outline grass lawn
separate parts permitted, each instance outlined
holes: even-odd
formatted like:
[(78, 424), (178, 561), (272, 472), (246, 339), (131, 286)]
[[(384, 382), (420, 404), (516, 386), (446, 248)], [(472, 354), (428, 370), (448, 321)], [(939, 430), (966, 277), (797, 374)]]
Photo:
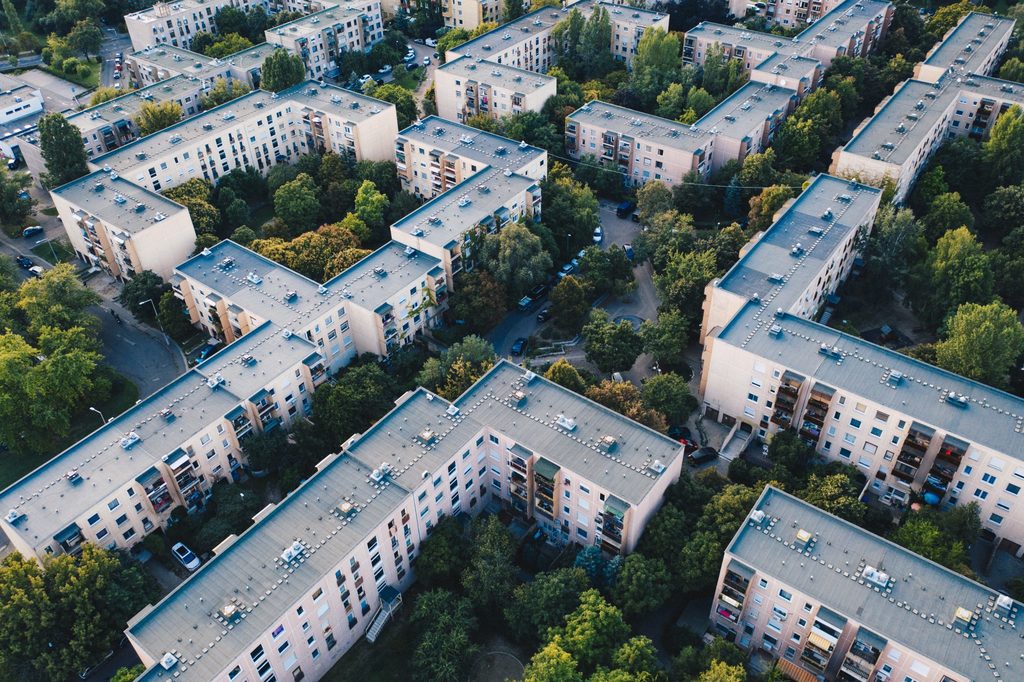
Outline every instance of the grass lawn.
[[(5, 488), (71, 445), (89, 434), (100, 426), (100, 417), (83, 405), (81, 410), (72, 417), (71, 426), (67, 434), (57, 442), (52, 450), (40, 454), (14, 453), (9, 451), (0, 457), (0, 489)], [(138, 400), (138, 388), (131, 381), (119, 374), (113, 373), (113, 377), (110, 398), (94, 405), (108, 419), (116, 417), (133, 405)]]
[(396, 79), (392, 82), (408, 90), (414, 91), (419, 87), (424, 75), (424, 70), (422, 66), (418, 66), (414, 69), (410, 70), (400, 79)]
[(52, 206), (41, 211), (42, 214), (53, 217), (58, 215), (58, 210)]
[(33, 254), (51, 264), (55, 264), (55, 255), (56, 257), (56, 262), (73, 262), (75, 259), (75, 254), (69, 242), (64, 239), (55, 239), (33, 246), (31, 250)]
[(87, 64), (89, 68), (88, 73), (83, 76), (67, 74), (61, 71), (55, 70), (44, 64), (39, 67), (53, 75), (81, 86), (87, 89), (98, 87), (102, 65), (90, 60)]

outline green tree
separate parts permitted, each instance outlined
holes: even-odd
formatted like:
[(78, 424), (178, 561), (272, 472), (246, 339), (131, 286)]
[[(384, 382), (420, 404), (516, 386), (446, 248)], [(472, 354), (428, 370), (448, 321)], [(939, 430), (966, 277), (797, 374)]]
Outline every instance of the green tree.
[(452, 589), (458, 586), (465, 558), (470, 550), (468, 539), (463, 536), (461, 526), (456, 517), (446, 517), (437, 524), (429, 537), (421, 544), (420, 553), (417, 557), (416, 572), (418, 582), (428, 589), (440, 587)]
[(419, 113), (415, 98), (409, 90), (393, 83), (388, 83), (374, 88), (368, 94), (377, 99), (394, 104), (396, 108), (399, 130), (404, 129), (413, 123), (418, 118)]
[(789, 199), (794, 198), (797, 194), (796, 188), (786, 185), (773, 185), (763, 189), (760, 194), (750, 199), (750, 207), (748, 229), (753, 232), (765, 230), (772, 224), (774, 215)]
[(120, 668), (115, 672), (114, 676), (110, 678), (110, 682), (133, 682), (145, 672), (145, 666), (140, 664), (133, 667), (127, 668), (124, 667)]
[(488, 234), (483, 239), (478, 258), (481, 266), (488, 271), (505, 290), (510, 300), (517, 301), (534, 286), (545, 279), (552, 266), (552, 259), (543, 248), (540, 238), (523, 225), (513, 224), (505, 227), (496, 234)]
[(913, 552), (947, 567), (962, 572), (969, 571), (969, 560), (965, 545), (961, 540), (948, 537), (942, 528), (931, 515), (919, 512), (910, 514), (892, 536), (893, 541)]
[(456, 48), (470, 39), (470, 33), (466, 29), (460, 28), (453, 28), (440, 37), (437, 41), (436, 50), (439, 56), (438, 61), (442, 64), (446, 63), (447, 52)]
[(596, 589), (588, 589), (580, 595), (580, 606), (566, 617), (564, 626), (552, 631), (555, 635), (548, 640), (555, 641), (576, 660), (581, 672), (590, 674), (600, 665), (609, 666), (616, 652), (629, 637), (630, 629), (618, 608), (608, 603)]
[(844, 472), (827, 475), (811, 474), (806, 487), (800, 494), (801, 498), (823, 510), (858, 525), (862, 525), (867, 511), (867, 506), (858, 499), (863, 485), (850, 474), (856, 472)]
[(499, 612), (508, 603), (517, 580), (518, 570), (514, 563), (515, 547), (509, 532), (496, 515), (475, 518), (471, 525), (471, 553), (462, 575), (462, 586), (479, 614), (489, 614)]
[(297, 235), (314, 228), (319, 211), (318, 189), (312, 178), (304, 173), (299, 175), (293, 180), (282, 185), (274, 194), (274, 210), (277, 217), (281, 218), (291, 231), (291, 235)]
[(713, 661), (708, 669), (702, 672), (698, 678), (698, 682), (745, 682), (748, 678), (745, 668), (741, 665), (729, 665), (721, 661)]
[(714, 97), (704, 87), (697, 87), (690, 90), (687, 96), (687, 108), (693, 111), (695, 121), (689, 121), (691, 124), (711, 110), (717, 103)]
[[(563, 568), (548, 572), (537, 573), (533, 581), (516, 586), (504, 611), (511, 630), (520, 640), (531, 643), (541, 641), (549, 629), (561, 625), (566, 615), (578, 608), (581, 594), (589, 587), (589, 581), (585, 572), (579, 568)], [(417, 574), (420, 570), (422, 554), (417, 560)], [(453, 557), (456, 566), (460, 563), (458, 557)]]
[[(1024, 225), (1024, 185), (1013, 185), (995, 189), (985, 198), (978, 227), (980, 232), (988, 239), (1003, 239), (1015, 229)], [(971, 223), (964, 223), (969, 227)]]
[(89, 107), (93, 107), (110, 100), (114, 99), (123, 95), (131, 90), (118, 89), (111, 87), (101, 87), (94, 89), (89, 101)]
[(458, 342), (453, 344), (437, 358), (431, 358), (426, 361), (417, 377), (417, 384), (427, 388), (450, 400), (456, 398), (494, 365), (497, 357), (491, 344), (478, 336), (471, 335)]
[(526, 12), (526, 8), (522, 0), (503, 0), (503, 21), (506, 23), (514, 20), (521, 16)]
[(306, 77), (306, 68), (300, 56), (291, 54), (283, 49), (277, 49), (264, 60), (261, 72), (260, 87), (275, 92), (279, 92), (303, 81)]
[(996, 186), (1019, 184), (1024, 178), (1024, 112), (1019, 105), (1014, 105), (1000, 115), (992, 126), (988, 137), (982, 145), (982, 156), (989, 166), (989, 173)]
[(587, 247), (579, 261), (579, 272), (590, 292), (597, 295), (608, 294), (620, 295), (629, 291), (634, 281), (633, 266), (622, 247), (614, 244), (605, 249), (595, 246)]
[(687, 99), (687, 90), (681, 83), (670, 83), (656, 96), (656, 105), (655, 114), (664, 118), (675, 120), (681, 115), (686, 107)]
[(7, 28), (10, 33), (16, 35), (20, 33), (24, 30), (22, 21), (17, 9), (11, 0), (3, 0), (2, 6)]
[(681, 45), (678, 37), (658, 27), (647, 27), (641, 36), (633, 62), (630, 85), (643, 102), (649, 106), (654, 103), (679, 74)]
[(936, 345), (936, 359), (939, 366), (963, 376), (1001, 388), (1006, 387), (1009, 373), (1024, 352), (1024, 330), (1015, 311), (1000, 301), (988, 304), (966, 303), (958, 307), (946, 325), (946, 338)]
[(590, 298), (585, 287), (574, 277), (570, 275), (563, 278), (552, 291), (549, 298), (552, 312), (560, 329), (567, 333), (572, 334), (578, 333), (590, 311)]
[(390, 202), (388, 198), (382, 192), (378, 191), (377, 187), (371, 180), (364, 180), (357, 190), (354, 201), (354, 211), (356, 216), (368, 226), (372, 234), (379, 237), (381, 232), (386, 230), (385, 215)]
[(277, 429), (270, 431), (252, 435), (246, 438), (242, 450), (248, 464), (253, 472), (271, 472), (277, 470), (282, 465), (282, 456), (288, 447), (287, 439), (288, 435), (283, 429)]
[(989, 303), (992, 298), (994, 277), (988, 257), (966, 226), (948, 231), (938, 239), (935, 248), (930, 251), (925, 262), (916, 275), (912, 293), (912, 302), (923, 317), (936, 326), (950, 313), (954, 311), (963, 303)]
[(876, 215), (874, 225), (865, 250), (865, 280), (872, 282), (877, 291), (884, 294), (893, 290), (906, 288), (913, 266), (924, 259), (927, 252), (927, 245), (923, 228), (910, 210), (883, 206)]
[(942, 165), (934, 164), (931, 168), (920, 176), (916, 182), (909, 202), (912, 209), (919, 214), (927, 212), (933, 201), (941, 195), (949, 193), (950, 189), (945, 177), (945, 171)]
[(507, 297), (503, 288), (487, 271), (475, 270), (462, 276), (458, 291), (453, 297), (450, 307), (455, 319), (463, 321), (475, 332), (488, 332), (503, 319), (505, 314)]
[(160, 296), (158, 307), (158, 319), (165, 332), (176, 340), (182, 341), (194, 332), (185, 307), (172, 291), (166, 291)]
[(925, 230), (925, 235), (930, 242), (935, 242), (948, 231), (961, 227), (965, 227), (969, 230), (973, 229), (974, 223), (974, 217), (969, 207), (960, 200), (960, 194), (955, 192), (938, 195), (933, 199), (929, 209), (922, 219), (922, 224)]
[(662, 181), (652, 181), (646, 183), (637, 190), (636, 197), (636, 210), (641, 222), (647, 225), (651, 224), (657, 214), (661, 214), (674, 208), (674, 200), (672, 192)]
[(718, 275), (718, 270), (715, 252), (710, 250), (690, 252), (678, 252), (672, 255), (663, 271), (655, 275), (654, 283), (665, 305), (679, 311), (684, 315), (699, 316), (704, 297), (704, 290), (709, 281)]
[(553, 363), (544, 374), (545, 378), (568, 389), (581, 394), (586, 390), (586, 383), (575, 367), (562, 357)]
[(746, 517), (761, 491), (741, 485), (728, 485), (708, 502), (695, 526), (695, 531), (680, 550), (680, 577), (683, 583), (693, 587), (712, 584), (718, 574), (724, 549)]
[(7, 224), (20, 225), (28, 218), (37, 202), (30, 197), (23, 198), (22, 193), (26, 191), (31, 184), (31, 176), (27, 173), (10, 173), (3, 167), (0, 171), (0, 220)]
[(68, 43), (74, 51), (81, 54), (88, 60), (90, 54), (98, 54), (103, 40), (103, 35), (100, 27), (96, 24), (93, 18), (78, 20), (67, 37)]
[(689, 338), (691, 333), (691, 321), (677, 310), (668, 309), (658, 313), (657, 321), (653, 322), (646, 320), (641, 325), (640, 334), (643, 341), (645, 351), (652, 354), (659, 363), (663, 370), (682, 368), (685, 364), (683, 357), (685, 347), (684, 340)]
[(47, 185), (54, 188), (88, 174), (87, 157), (82, 139), (81, 131), (60, 113), (49, 113), (42, 116), (38, 123), (39, 140), (42, 155), (45, 161), (47, 171), (44, 180)]
[(217, 41), (205, 48), (204, 53), (207, 56), (218, 59), (222, 59), (236, 53), (247, 49), (253, 46), (253, 43), (248, 39), (236, 33), (222, 33)]
[(182, 117), (182, 107), (176, 102), (168, 100), (161, 102), (146, 102), (141, 105), (134, 118), (134, 122), (139, 129), (140, 135), (145, 136), (158, 132), (179, 122)]
[(1017, 57), (1011, 57), (1004, 62), (999, 71), (999, 78), (1016, 82), (1020, 82), (1024, 81), (1024, 61)]
[(565, 250), (561, 254), (562, 260), (568, 260), (579, 249), (592, 243), (593, 230), (600, 225), (599, 208), (597, 200), (590, 188), (573, 179), (567, 167), (555, 161), (543, 185), (543, 214), (545, 224), (552, 232), (560, 249), (565, 245)]
[(590, 399), (632, 419), (660, 431), (666, 431), (667, 425), (664, 416), (660, 413), (645, 406), (639, 390), (633, 383), (626, 381), (603, 380), (599, 383), (588, 387), (585, 394)]
[(579, 672), (576, 660), (562, 646), (561, 638), (555, 638), (546, 644), (535, 654), (525, 669), (523, 678), (524, 682), (584, 682), (584, 676)]
[(422, 594), (417, 598), (412, 617), (412, 622), (416, 630), (421, 633), (412, 660), (415, 680), (423, 682), (458, 682), (465, 679), (479, 648), (471, 639), (471, 633), (477, 632), (477, 622), (468, 599), (445, 590), (437, 589)]
[(355, 367), (345, 372), (332, 384), (321, 386), (313, 395), (313, 421), (335, 443), (340, 444), (356, 432), (361, 432), (391, 409), (399, 391), (392, 378), (376, 364), (368, 364)]
[(614, 68), (615, 61), (611, 51), (612, 27), (609, 12), (602, 6), (592, 11), (581, 32), (579, 46), (579, 54), (583, 80), (602, 77)]
[(26, 280), (20, 287), (15, 305), (23, 314), (27, 320), (30, 339), (38, 339), (44, 327), (51, 327), (56, 329), (91, 328), (98, 322), (85, 309), (100, 302), (100, 297), (90, 289), (84, 286), (76, 275), (74, 266), (67, 264), (58, 264), (48, 271), (40, 278)]
[(582, 329), (587, 359), (595, 363), (602, 372), (609, 373), (618, 370), (629, 370), (643, 349), (643, 341), (629, 322), (624, 320), (616, 324), (612, 322), (603, 310), (595, 309)]
[(641, 392), (643, 402), (646, 407), (664, 415), (670, 424), (682, 424), (697, 407), (699, 401), (691, 394), (687, 382), (677, 374), (669, 372), (650, 377), (644, 384)]
[(979, 8), (968, 0), (961, 0), (960, 2), (940, 7), (933, 13), (926, 23), (926, 28), (928, 32), (941, 39), (947, 32), (959, 23), (962, 18), (971, 12), (978, 11)]
[(671, 587), (670, 573), (661, 559), (649, 559), (638, 553), (633, 553), (625, 558), (613, 591), (613, 599), (621, 608), (624, 615), (628, 617), (642, 615), (652, 610), (661, 604), (668, 598)]
[[(128, 310), (136, 319), (153, 321), (154, 317), (153, 312), (156, 303), (164, 291), (166, 284), (160, 276), (149, 270), (139, 272), (123, 285), (121, 292), (117, 295), (117, 301)], [(150, 306), (146, 301), (152, 301), (154, 306)]]
[(223, 77), (218, 77), (210, 88), (202, 98), (202, 105), (204, 109), (210, 109), (233, 100), (246, 94), (251, 91), (247, 84), (239, 80), (233, 79), (230, 81)]

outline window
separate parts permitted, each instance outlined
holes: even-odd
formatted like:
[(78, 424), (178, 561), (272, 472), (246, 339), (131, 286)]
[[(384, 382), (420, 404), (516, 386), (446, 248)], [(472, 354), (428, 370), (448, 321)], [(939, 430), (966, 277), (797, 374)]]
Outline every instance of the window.
[(312, 599), (315, 601), (319, 600), (323, 595), (323, 590), (322, 588), (318, 588), (312, 595)]
[(991, 485), (995, 483), (997, 479), (994, 475), (985, 472), (982, 476), (982, 481), (984, 484)]
[(499, 440), (496, 436), (490, 434), (489, 438), (490, 442), (497, 445), (500, 441)]
[(255, 649), (252, 650), (250, 654), (251, 660), (255, 663), (257, 663), (265, 657), (265, 653), (262, 645), (258, 645)]
[(241, 667), (236, 665), (228, 674), (228, 679), (233, 680), (241, 674)]
[(284, 630), (284, 624), (279, 624), (272, 632), (272, 638), (275, 640), (279, 638), (283, 634)]
[(760, 588), (764, 589), (768, 587), (768, 583), (767, 580), (763, 579), (759, 579), (759, 583), (758, 584)]
[(850, 433), (846, 433), (843, 437), (844, 442), (851, 444), (855, 444), (856, 442), (856, 437)]
[(876, 427), (872, 427), (870, 430), (871, 435), (874, 437), (879, 437), (882, 435), (882, 431), (880, 428)]
[(1021, 486), (1011, 483), (1006, 485), (1006, 491), (1013, 495), (1018, 495), (1021, 489)]
[(855, 418), (851, 418), (850, 423), (853, 428), (860, 428), (862, 424), (861, 420)]
[(100, 514), (94, 514), (86, 520), (90, 526), (96, 525), (100, 520)]
[(973, 494), (974, 497), (980, 500), (985, 500), (988, 496), (988, 492), (977, 487)]
[(989, 521), (995, 525), (999, 525), (1003, 522), (1004, 518), (1003, 516), (995, 513), (992, 513), (989, 518)]
[(778, 594), (780, 598), (787, 602), (791, 601), (792, 597), (792, 594), (784, 590), (780, 589)]
[(119, 507), (120, 505), (119, 501), (115, 498), (108, 503), (108, 509), (112, 511)]

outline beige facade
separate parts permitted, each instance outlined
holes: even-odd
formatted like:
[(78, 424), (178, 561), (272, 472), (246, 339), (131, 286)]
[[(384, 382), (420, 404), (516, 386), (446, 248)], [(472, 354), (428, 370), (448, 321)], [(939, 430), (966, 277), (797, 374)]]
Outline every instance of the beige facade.
[(1015, 679), (1022, 674), (1019, 639), (1011, 624), (1022, 606), (1011, 599), (770, 486), (765, 491), (725, 552), (710, 616), (713, 630), (756, 655), (774, 660), (785, 677), (802, 682), (825, 679), (840, 682), (881, 682), (892, 680), (919, 682), (966, 682), (987, 679)]
[(495, 119), (527, 111), (540, 112), (548, 98), (556, 94), (556, 80), (552, 77), (491, 62), (478, 62), (467, 57), (460, 57), (439, 67), (435, 72), (435, 89), (438, 114), (441, 118), (463, 122), (473, 115), (485, 115)]
[(472, 32), (482, 24), (489, 22), (501, 23), (503, 10), (501, 0), (445, 0), (442, 4), (442, 14), (446, 26), (465, 29)]
[(315, 80), (325, 78), (347, 78), (349, 74), (339, 74), (341, 56), (348, 51), (367, 51), (383, 38), (383, 21), (380, 0), (345, 0), (337, 4), (289, 23), (267, 30), (265, 34), (267, 43), (281, 47), (303, 59), (307, 69), (307, 77)]
[(148, 46), (166, 43), (175, 47), (190, 48), (195, 34), (200, 32), (217, 33), (215, 15), (219, 9), (230, 6), (245, 10), (257, 7), (268, 8), (269, 4), (262, 0), (181, 0), (172, 3), (158, 2), (151, 8), (125, 15), (124, 19), (134, 50), (140, 50)]
[(766, 0), (763, 8), (748, 0), (729, 0), (730, 13), (739, 20), (749, 15), (761, 16), (765, 17), (772, 23), (786, 27), (798, 27), (813, 23), (826, 15), (839, 4), (841, 0)]
[(240, 81), (250, 87), (258, 87), (261, 68), (264, 60), (276, 48), (270, 44), (264, 43), (221, 59), (215, 59), (184, 49), (164, 44), (147, 47), (125, 56), (124, 67), (129, 84), (137, 88), (147, 87), (178, 76), (184, 76), (199, 80), (203, 89), (211, 86), (219, 77), (232, 81)]
[(172, 508), (182, 506), (191, 512), (203, 509), (214, 481), (234, 479), (245, 460), (240, 446), (248, 434), (287, 425), (311, 409), (310, 394), (327, 375), (312, 343), (294, 336), (284, 337), (282, 328), (266, 323), (229, 350), (215, 356), (125, 412), (1, 493), (3, 507), (10, 510), (0, 524), (13, 549), (40, 559), (53, 553), (76, 553), (86, 541), (110, 549), (129, 549), (150, 532), (167, 524)]
[[(658, 508), (665, 489), (679, 476), (683, 456), (677, 443), (503, 360), (453, 404), (420, 388), (398, 400), (396, 408), (373, 427), (343, 443), (341, 452), (324, 460), (311, 480), (275, 507), (260, 512), (248, 533), (221, 544), (214, 558), (188, 582), (131, 621), (127, 635), (149, 670), (141, 679), (154, 681), (171, 669), (183, 680), (302, 677), (321, 678), (363, 634), (373, 642), (414, 578), (410, 564), (433, 526), (445, 517), (504, 509), (523, 519), (535, 519), (555, 544), (596, 544), (611, 553), (627, 553), (635, 547), (645, 524)], [(201, 594), (213, 607), (200, 621), (233, 626), (211, 650), (215, 655), (194, 656), (199, 640), (181, 637), (193, 621), (183, 615)], [(271, 596), (252, 607), (232, 591), (238, 571), (252, 575), (248, 582), (256, 591), (272, 584)], [(419, 454), (410, 461), (400, 446), (410, 444)], [(551, 403), (563, 413), (538, 416)], [(281, 544), (281, 559), (266, 549)], [(283, 570), (289, 580), (275, 582)], [(235, 615), (240, 606), (247, 618)], [(539, 443), (556, 439), (546, 448)]]

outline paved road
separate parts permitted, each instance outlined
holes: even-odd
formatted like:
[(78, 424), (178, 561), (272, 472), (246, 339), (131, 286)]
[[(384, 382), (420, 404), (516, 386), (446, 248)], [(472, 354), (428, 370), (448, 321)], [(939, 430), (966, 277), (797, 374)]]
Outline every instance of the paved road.
[(117, 83), (123, 83), (126, 79), (115, 80), (113, 79), (116, 54), (120, 52), (129, 53), (131, 49), (131, 42), (127, 33), (118, 33), (114, 28), (104, 28), (104, 40), (101, 50), (101, 55), (103, 59), (100, 81), (100, 86), (112, 86)]
[(429, 47), (423, 44), (415, 43), (410, 41), (408, 46), (414, 50), (417, 56), (416, 63), (422, 65), (424, 57), (430, 57), (431, 63), (427, 68), (427, 72), (419, 87), (415, 93), (415, 98), (421, 112), (423, 99), (427, 91), (433, 83), (434, 75), (438, 62), (433, 56), (437, 48)]

